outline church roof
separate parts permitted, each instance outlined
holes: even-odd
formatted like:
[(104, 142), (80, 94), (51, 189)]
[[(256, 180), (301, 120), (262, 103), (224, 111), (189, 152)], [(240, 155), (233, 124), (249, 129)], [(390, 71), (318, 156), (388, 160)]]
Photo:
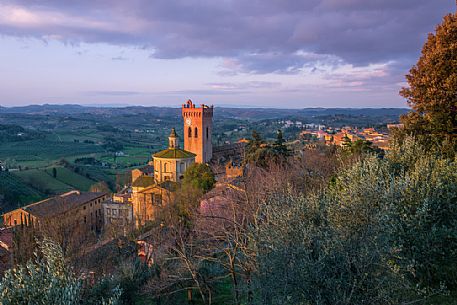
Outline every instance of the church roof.
[(197, 155), (196, 154), (177, 148), (169, 148), (154, 154), (153, 157), (157, 158), (174, 159), (180, 159), (193, 158)]
[(154, 177), (146, 176), (141, 176), (135, 180), (132, 184), (132, 187), (148, 187), (155, 184), (155, 182)]

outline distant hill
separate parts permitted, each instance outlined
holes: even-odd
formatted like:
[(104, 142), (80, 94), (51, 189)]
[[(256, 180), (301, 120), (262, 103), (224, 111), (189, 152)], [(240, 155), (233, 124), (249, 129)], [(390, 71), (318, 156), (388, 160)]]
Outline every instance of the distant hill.
[[(233, 118), (257, 120), (282, 118), (291, 117), (310, 117), (340, 115), (362, 116), (373, 117), (382, 117), (391, 116), (397, 118), (409, 110), (405, 108), (314, 108), (292, 109), (260, 108), (240, 108), (216, 107), (215, 115), (215, 119), (222, 118)], [(37, 114), (45, 115), (50, 114), (58, 115), (79, 114), (89, 113), (98, 115), (119, 116), (128, 116), (140, 114), (153, 114), (158, 117), (174, 117), (180, 115), (180, 109), (169, 107), (147, 107), (139, 106), (117, 107), (91, 107), (73, 104), (57, 105), (43, 104), (45, 105), (33, 105), (17, 107), (0, 107), (0, 113)]]

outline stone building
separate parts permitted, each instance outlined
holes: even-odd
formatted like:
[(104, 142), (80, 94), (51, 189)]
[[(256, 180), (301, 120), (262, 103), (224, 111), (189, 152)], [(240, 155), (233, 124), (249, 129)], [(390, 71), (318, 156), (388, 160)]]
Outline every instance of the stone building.
[(107, 193), (97, 192), (90, 192), (82, 193), (78, 191), (71, 191), (61, 195), (49, 198), (3, 214), (3, 222), (5, 227), (14, 227), (19, 225), (30, 227), (40, 227), (52, 224), (60, 224), (66, 227), (78, 227), (83, 232), (92, 232), (97, 233), (101, 231), (103, 225), (102, 204), (108, 197)]
[(103, 202), (103, 211), (105, 228), (113, 226), (129, 229), (134, 223), (132, 204), (129, 202), (121, 202), (117, 201), (113, 199)]
[(14, 249), (11, 250), (15, 262), (26, 262), (29, 258), (34, 249), (34, 237), (44, 235), (49, 237), (60, 244), (64, 251), (76, 252), (88, 245), (94, 243), (101, 232), (104, 224), (103, 221), (102, 202), (108, 198), (108, 194), (101, 192), (92, 192), (82, 193), (78, 191), (72, 191), (67, 193), (49, 198), (3, 214), (3, 225), (7, 228), (12, 229), (15, 238)]

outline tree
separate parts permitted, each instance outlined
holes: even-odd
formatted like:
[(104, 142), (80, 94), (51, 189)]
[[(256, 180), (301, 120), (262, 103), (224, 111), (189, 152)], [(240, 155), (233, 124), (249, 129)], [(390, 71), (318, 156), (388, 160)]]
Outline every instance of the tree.
[(379, 155), (381, 150), (373, 148), (372, 144), (373, 144), (371, 141), (359, 139), (353, 142), (349, 141), (347, 147), (351, 154), (358, 156), (366, 154), (369, 154), (377, 152)]
[[(39, 252), (35, 252), (35, 262), (29, 261), (25, 266), (21, 266), (8, 270), (0, 282), (0, 303), (5, 305), (38, 304), (53, 304), (58, 305), (75, 304), (79, 304), (81, 300), (82, 288), (82, 283), (65, 263), (62, 249), (58, 245), (48, 238), (44, 238), (39, 244)], [(121, 294), (120, 289), (116, 288), (112, 292), (111, 297), (106, 300), (99, 299), (97, 304), (108, 305), (115, 305)]]
[(92, 192), (103, 192), (110, 193), (111, 191), (107, 183), (103, 181), (101, 181), (96, 183), (91, 186), (89, 191)]
[(206, 192), (210, 190), (214, 185), (216, 183), (214, 174), (211, 169), (207, 164), (195, 163), (188, 167), (184, 175), (183, 184), (191, 185), (196, 188), (202, 191), (202, 192)]
[(266, 168), (272, 163), (280, 163), (287, 159), (288, 156), (290, 156), (290, 152), (284, 142), (282, 131), (278, 129), (277, 138), (273, 143), (266, 143), (262, 139), (260, 135), (254, 130), (252, 133), (252, 139), (248, 145), (246, 150), (245, 163), (252, 163), (260, 167)]
[(277, 155), (280, 156), (286, 157), (290, 155), (290, 152), (286, 145), (285, 144), (284, 145), (285, 141), (283, 137), (283, 134), (281, 130), (278, 130), (277, 133), (277, 138), (273, 146), (274, 149)]
[(408, 103), (413, 110), (402, 118), (406, 131), (415, 135), (430, 134), (455, 140), (457, 133), (457, 14), (450, 14), (445, 16), (443, 22), (437, 26), (435, 34), (429, 34), (428, 38), (422, 50), (422, 54), (417, 63), (406, 76), (409, 87), (401, 89), (400, 94), (407, 99)]
[(255, 185), (260, 192), (256, 220), (251, 225), (257, 270), (254, 275), (254, 286), (259, 288), (255, 296), (261, 304), (425, 304), (424, 300), (435, 294), (441, 294), (443, 286), (455, 293), (457, 286), (457, 264), (453, 259), (457, 254), (457, 208), (455, 204), (457, 196), (457, 178), (455, 160), (441, 158), (431, 153), (426, 153), (424, 147), (408, 138), (401, 147), (394, 147), (383, 160), (371, 155), (361, 159), (349, 167), (343, 167), (326, 188), (305, 194), (287, 184), (286, 190), (276, 187), (289, 178), (283, 176), (271, 185), (258, 178)]
[(55, 179), (57, 176), (57, 171), (55, 167), (52, 169), (52, 175)]

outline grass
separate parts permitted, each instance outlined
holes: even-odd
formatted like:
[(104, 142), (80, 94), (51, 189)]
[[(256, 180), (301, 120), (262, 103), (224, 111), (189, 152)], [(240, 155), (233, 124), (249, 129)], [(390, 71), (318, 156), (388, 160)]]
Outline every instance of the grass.
[[(69, 169), (64, 167), (56, 167), (56, 179), (62, 182), (79, 190), (84, 191), (88, 191), (92, 185), (96, 183), (96, 181), (87, 178), (87, 177), (80, 175)], [(54, 168), (50, 167), (45, 170), (48, 175), (52, 176), (53, 169)]]
[(82, 167), (82, 174), (84, 175), (88, 175), (89, 178), (93, 180), (100, 181), (104, 181), (110, 184), (115, 184), (116, 180), (116, 174), (120, 171), (115, 171), (117, 170), (103, 168), (90, 166), (91, 167)]
[(74, 156), (85, 155), (92, 153), (99, 153), (103, 151), (102, 147), (98, 145), (81, 143), (55, 141), (48, 139), (14, 142), (0, 144), (0, 160), (9, 159), (13, 159), (15, 163), (22, 166), (37, 167), (49, 164), (60, 159)]
[(7, 195), (6, 199), (8, 200), (4, 206), (0, 207), (0, 211), (5, 212), (19, 207), (25, 205), (38, 201), (44, 198), (44, 195), (24, 182), (22, 179), (12, 173), (8, 172), (0, 172), (0, 192)]
[(65, 183), (54, 178), (44, 170), (34, 169), (29, 170), (14, 172), (15, 176), (16, 175), (28, 184), (32, 186), (36, 189), (44, 193), (51, 194), (57, 194), (66, 192), (74, 188), (73, 187)]

